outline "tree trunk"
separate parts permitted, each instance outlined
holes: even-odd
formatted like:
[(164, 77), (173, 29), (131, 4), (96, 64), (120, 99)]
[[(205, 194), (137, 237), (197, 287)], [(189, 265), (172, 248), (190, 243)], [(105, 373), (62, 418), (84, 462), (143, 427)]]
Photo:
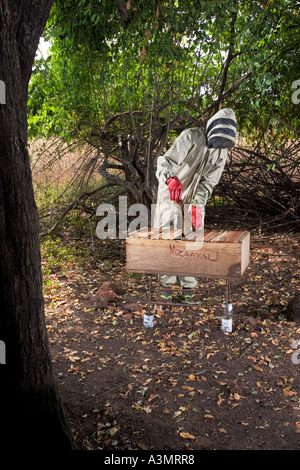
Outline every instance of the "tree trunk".
[(4, 395), (1, 400), (1, 448), (6, 443), (15, 445), (17, 451), (20, 447), (67, 449), (72, 447), (72, 438), (65, 421), (63, 409), (57, 392), (53, 375), (45, 321), (42, 282), (38, 214), (34, 197), (27, 143), (27, 90), (33, 62), (38, 43), (54, 0), (0, 0), (0, 79), (5, 83), (6, 97), (6, 104), (0, 104), (0, 312), (0, 340), (4, 342), (6, 347), (6, 364), (1, 366), (1, 391)]

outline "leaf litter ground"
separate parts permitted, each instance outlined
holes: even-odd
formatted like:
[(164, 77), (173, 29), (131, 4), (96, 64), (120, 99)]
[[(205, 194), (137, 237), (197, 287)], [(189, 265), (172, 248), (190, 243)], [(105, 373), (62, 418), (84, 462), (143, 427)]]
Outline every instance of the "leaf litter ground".
[[(288, 318), (286, 309), (291, 298), (299, 292), (299, 236), (293, 233), (279, 234), (263, 237), (253, 234), (251, 244), (251, 263), (243, 278), (231, 284), (234, 317), (232, 333), (223, 333), (220, 328), (220, 315), (225, 293), (225, 281), (204, 279), (199, 280), (198, 291), (202, 301), (200, 306), (186, 308), (174, 306), (155, 312), (156, 327), (146, 329), (143, 325), (143, 315), (148, 309), (148, 275), (130, 274), (125, 269), (125, 247), (123, 241), (73, 240), (66, 235), (55, 241), (42, 246), (47, 326), (55, 376), (78, 449), (87, 450), (145, 450), (300, 449), (300, 422), (299, 365), (292, 360), (295, 355), (294, 342), (300, 339), (300, 325)], [(119, 288), (118, 295), (101, 308), (90, 298), (104, 281), (113, 281)], [(50, 250), (54, 247), (73, 252), (73, 257), (53, 257)], [(158, 279), (152, 276), (153, 302), (159, 291)]]

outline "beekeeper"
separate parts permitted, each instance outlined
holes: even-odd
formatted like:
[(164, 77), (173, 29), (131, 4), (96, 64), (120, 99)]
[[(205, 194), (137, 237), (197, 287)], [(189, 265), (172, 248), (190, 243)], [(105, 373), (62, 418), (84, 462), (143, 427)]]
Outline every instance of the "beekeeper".
[[(198, 230), (204, 229), (205, 207), (208, 199), (221, 177), (226, 161), (228, 149), (235, 145), (237, 124), (234, 112), (229, 108), (223, 108), (208, 120), (205, 130), (198, 127), (185, 130), (181, 133), (167, 152), (158, 158), (156, 175), (159, 181), (156, 208), (154, 218), (154, 227), (161, 228), (165, 226), (172, 228), (177, 227), (179, 214), (174, 201), (181, 200), (188, 206), (194, 228)], [(172, 285), (179, 285), (182, 289), (182, 298), (183, 302), (194, 304), (199, 303), (195, 295), (195, 289), (198, 283), (197, 278), (185, 276), (161, 275), (160, 280), (163, 287), (160, 295), (163, 301), (172, 301)]]

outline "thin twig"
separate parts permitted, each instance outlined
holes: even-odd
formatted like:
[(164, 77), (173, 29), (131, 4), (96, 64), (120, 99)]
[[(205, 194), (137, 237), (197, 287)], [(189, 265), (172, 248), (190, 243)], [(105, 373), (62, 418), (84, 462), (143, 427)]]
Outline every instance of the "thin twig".
[(251, 347), (258, 344), (257, 341), (253, 341), (250, 345), (245, 348), (238, 358), (240, 359), (242, 357), (248, 352)]

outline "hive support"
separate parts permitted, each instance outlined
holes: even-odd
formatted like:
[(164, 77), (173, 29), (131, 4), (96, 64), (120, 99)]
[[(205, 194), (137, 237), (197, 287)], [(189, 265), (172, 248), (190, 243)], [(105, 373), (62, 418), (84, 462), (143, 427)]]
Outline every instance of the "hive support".
[(152, 276), (150, 273), (149, 277), (148, 286), (148, 311), (147, 309), (148, 315), (152, 314), (150, 313), (151, 297), (151, 290), (152, 280)]
[[(177, 230), (169, 229), (164, 231), (154, 228), (130, 233), (126, 239), (126, 268), (128, 272), (137, 272), (149, 275), (148, 290), (148, 312), (150, 312), (152, 292), (152, 275), (160, 276), (164, 274), (180, 276), (191, 276), (197, 278), (226, 279), (224, 313), (229, 313), (231, 281), (242, 277), (250, 262), (250, 231), (209, 231), (201, 234), (200, 240), (196, 237), (189, 238), (189, 234), (185, 237), (178, 236)], [(177, 305), (190, 308), (190, 304), (169, 302), (168, 305)]]
[(226, 279), (225, 299), (226, 315), (228, 315), (229, 311), (229, 305), (230, 301), (231, 291), (230, 279)]
[[(225, 298), (226, 314), (228, 314), (229, 305), (231, 300), (231, 281), (230, 279), (226, 279), (225, 292)], [(148, 297), (147, 314), (150, 315), (151, 306), (152, 302), (152, 279), (153, 275), (149, 273), (148, 284)], [(168, 302), (164, 302), (164, 305), (176, 306), (187, 307), (191, 307), (191, 305), (190, 304), (180, 303)], [(160, 302), (155, 302), (155, 306), (158, 303)]]

